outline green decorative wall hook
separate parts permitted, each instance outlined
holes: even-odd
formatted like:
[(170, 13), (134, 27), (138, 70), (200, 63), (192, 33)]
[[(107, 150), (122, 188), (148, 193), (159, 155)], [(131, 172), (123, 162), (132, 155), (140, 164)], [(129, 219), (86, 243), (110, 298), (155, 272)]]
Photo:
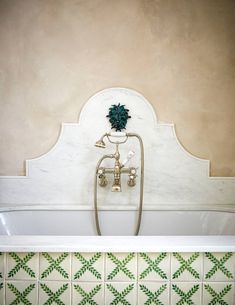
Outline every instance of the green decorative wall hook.
[(129, 109), (127, 109), (126, 110), (125, 105), (120, 105), (120, 103), (117, 105), (111, 105), (113, 106), (109, 108), (109, 114), (105, 117), (108, 117), (111, 124), (111, 128), (114, 129), (116, 129), (116, 131), (121, 131), (122, 129), (126, 129), (125, 126), (126, 128), (127, 120), (132, 117), (128, 115)]

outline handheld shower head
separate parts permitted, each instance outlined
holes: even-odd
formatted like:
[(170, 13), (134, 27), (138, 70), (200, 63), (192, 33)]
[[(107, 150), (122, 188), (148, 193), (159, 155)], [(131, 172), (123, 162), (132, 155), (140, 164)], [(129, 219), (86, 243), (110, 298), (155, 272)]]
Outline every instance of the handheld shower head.
[[(105, 133), (95, 144), (96, 147), (102, 148), (106, 148), (106, 145), (104, 141), (104, 138), (107, 137), (110, 143), (117, 144), (121, 144), (126, 142), (128, 137), (128, 134), (125, 132), (108, 132), (110, 133)], [(117, 139), (118, 138), (125, 138), (124, 141), (115, 141), (110, 139), (110, 136), (112, 139), (112, 137)]]
[(105, 148), (106, 146), (105, 141), (104, 143), (103, 139), (98, 140), (95, 144), (95, 146), (101, 148)]

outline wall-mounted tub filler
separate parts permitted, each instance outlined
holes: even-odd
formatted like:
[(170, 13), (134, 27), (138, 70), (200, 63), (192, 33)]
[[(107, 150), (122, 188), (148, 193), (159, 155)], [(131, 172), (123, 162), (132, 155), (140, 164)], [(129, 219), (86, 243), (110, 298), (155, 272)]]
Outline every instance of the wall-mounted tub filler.
[[(108, 183), (106, 174), (113, 174), (112, 192), (121, 192), (121, 174), (128, 174), (128, 181), (127, 183), (129, 187), (133, 187), (136, 185), (137, 169), (136, 167), (126, 167), (126, 165), (130, 159), (136, 154), (132, 151), (129, 151), (126, 158), (123, 162), (120, 162), (120, 157), (119, 146), (127, 142), (130, 137), (136, 137), (138, 140), (140, 145), (141, 159), (141, 169), (140, 182), (139, 201), (138, 216), (137, 223), (135, 231), (135, 235), (138, 235), (140, 227), (141, 221), (143, 201), (144, 172), (144, 149), (143, 142), (141, 138), (138, 134), (133, 133), (117, 132), (112, 132), (108, 133), (105, 133), (95, 144), (96, 147), (103, 148), (107, 147), (106, 146), (103, 138), (107, 138), (109, 142), (115, 145), (116, 149), (114, 154), (107, 154), (102, 156), (98, 162), (96, 168), (95, 172), (94, 191), (94, 203), (95, 217), (96, 227), (98, 235), (101, 235), (101, 230), (100, 230), (98, 210), (97, 195), (97, 184), (102, 187), (106, 187)], [(102, 162), (106, 159), (115, 159), (114, 166), (111, 168), (102, 166)]]

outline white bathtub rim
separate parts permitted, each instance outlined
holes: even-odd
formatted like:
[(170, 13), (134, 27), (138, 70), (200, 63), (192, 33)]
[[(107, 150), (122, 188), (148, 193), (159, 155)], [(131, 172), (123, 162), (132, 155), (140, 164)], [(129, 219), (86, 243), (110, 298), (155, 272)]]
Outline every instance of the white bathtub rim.
[[(176, 204), (164, 203), (162, 202), (158, 204), (144, 204), (143, 211), (164, 211), (168, 212), (175, 211), (184, 211), (188, 212), (195, 211), (222, 212), (235, 213), (235, 207), (234, 203), (228, 204), (217, 204), (213, 203), (209, 204), (202, 203), (197, 205), (197, 206), (186, 203), (184, 204), (180, 203)], [(93, 205), (80, 204), (74, 205), (69, 204), (67, 205), (56, 204), (54, 205), (42, 204), (34, 205), (36, 204), (28, 205), (6, 205), (0, 205), (0, 212), (23, 211), (55, 211), (53, 210), (62, 211), (90, 211), (94, 210)], [(129, 205), (120, 205), (116, 206), (110, 205), (100, 205), (99, 208), (100, 211), (138, 211), (138, 205), (133, 205), (127, 204)]]
[(0, 251), (3, 252), (137, 252), (135, 253), (142, 252), (235, 252), (235, 235), (213, 236), (132, 236), (44, 236), (17, 235), (19, 236), (0, 236)]

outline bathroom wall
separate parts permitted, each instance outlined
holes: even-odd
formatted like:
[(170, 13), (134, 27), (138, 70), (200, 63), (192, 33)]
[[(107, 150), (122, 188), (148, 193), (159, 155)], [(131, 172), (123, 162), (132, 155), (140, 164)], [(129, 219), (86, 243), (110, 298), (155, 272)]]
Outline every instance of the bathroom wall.
[(88, 98), (96, 92), (107, 87), (118, 86), (132, 88), (140, 92), (152, 103), (160, 121), (175, 123), (178, 137), (184, 147), (194, 155), (211, 160), (211, 175), (220, 176), (235, 176), (235, 103), (234, 99), (235, 93), (234, 79), (235, 75), (235, 2), (231, 0), (173, 0), (55, 0), (0, 0), (0, 7), (0, 148), (0, 175), (24, 175), (24, 160), (36, 157), (50, 149), (57, 140), (61, 122), (77, 122), (79, 113)]

